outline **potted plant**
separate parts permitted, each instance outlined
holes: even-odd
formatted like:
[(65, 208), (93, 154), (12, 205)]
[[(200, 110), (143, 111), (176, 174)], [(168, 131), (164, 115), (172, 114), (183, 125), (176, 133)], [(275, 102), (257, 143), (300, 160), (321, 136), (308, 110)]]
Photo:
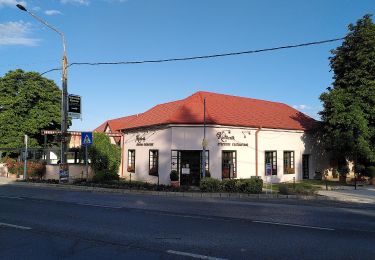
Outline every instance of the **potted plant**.
[(179, 175), (177, 171), (176, 170), (172, 170), (170, 173), (171, 186), (174, 187), (178, 187), (180, 186), (179, 179)]

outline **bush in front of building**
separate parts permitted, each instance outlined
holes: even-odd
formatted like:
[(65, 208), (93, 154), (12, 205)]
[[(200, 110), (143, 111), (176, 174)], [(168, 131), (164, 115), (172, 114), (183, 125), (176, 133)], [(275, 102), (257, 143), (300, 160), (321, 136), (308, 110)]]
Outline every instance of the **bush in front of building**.
[(200, 190), (203, 192), (219, 192), (221, 189), (221, 181), (210, 177), (205, 177), (200, 180)]
[(119, 175), (116, 173), (105, 171), (98, 171), (97, 173), (96, 171), (93, 177), (92, 181), (98, 183), (104, 183), (109, 182), (115, 180), (119, 180)]
[(259, 178), (245, 179), (228, 179), (221, 181), (210, 177), (206, 177), (201, 179), (200, 184), (200, 190), (203, 192), (218, 192), (222, 191), (229, 192), (238, 192), (252, 194), (258, 194), (262, 192), (263, 180)]
[(224, 179), (223, 181), (222, 179), (221, 185), (221, 189), (226, 192), (238, 192), (236, 184), (237, 180), (235, 179)]
[(104, 182), (112, 180), (119, 180), (118, 171), (121, 160), (121, 150), (118, 146), (111, 143), (109, 137), (102, 133), (94, 133), (93, 139), (94, 139), (93, 145), (89, 149), (89, 157), (91, 160), (91, 165), (94, 171), (94, 175), (93, 180), (97, 182)]
[(263, 180), (259, 178), (252, 178), (250, 179), (238, 179), (236, 183), (236, 185), (238, 192), (253, 194), (258, 194), (262, 192), (263, 182)]

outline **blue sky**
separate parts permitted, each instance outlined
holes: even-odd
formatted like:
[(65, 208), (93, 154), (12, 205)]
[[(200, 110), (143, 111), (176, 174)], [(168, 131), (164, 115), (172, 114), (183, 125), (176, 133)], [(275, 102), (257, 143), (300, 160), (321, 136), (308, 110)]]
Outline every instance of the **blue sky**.
[[(0, 75), (17, 68), (41, 72), (60, 66), (62, 51), (61, 41), (58, 35), (15, 7), (16, 2), (22, 2), (28, 9), (63, 31), (66, 37), (69, 62), (123, 61), (180, 57), (212, 54), (266, 48), (341, 37), (347, 33), (347, 25), (354, 22), (367, 13), (375, 13), (374, 0), (320, 0), (312, 1), (290, 0), (281, 1), (273, 0), (129, 0), (0, 0)], [(294, 106), (303, 112), (317, 118), (317, 112), (322, 108), (318, 96), (333, 82), (329, 64), (330, 50), (338, 46), (340, 42), (323, 45), (255, 54), (204, 60), (155, 64), (103, 66), (72, 66), (69, 70), (68, 93), (81, 95), (83, 99), (83, 120), (73, 120), (72, 130), (91, 130), (106, 120), (143, 112), (157, 104), (184, 98), (199, 90), (209, 91), (281, 102)], [(61, 86), (61, 76), (59, 72), (52, 72), (45, 75)]]

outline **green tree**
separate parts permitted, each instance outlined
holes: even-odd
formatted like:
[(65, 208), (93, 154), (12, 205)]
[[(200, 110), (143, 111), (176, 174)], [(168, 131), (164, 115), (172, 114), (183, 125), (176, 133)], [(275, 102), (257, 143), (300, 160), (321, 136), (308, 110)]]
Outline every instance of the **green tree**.
[(94, 133), (93, 138), (93, 145), (89, 149), (89, 156), (91, 159), (91, 164), (93, 168), (95, 173), (94, 180), (100, 181), (104, 181), (111, 180), (119, 178), (118, 173), (119, 168), (121, 160), (121, 150), (118, 146), (111, 143), (109, 137), (103, 133)]
[(341, 46), (332, 51), (333, 56), (330, 59), (330, 63), (334, 76), (334, 83), (319, 97), (323, 103), (323, 109), (320, 113), (322, 120), (321, 134), (323, 142), (328, 150), (338, 159), (346, 158), (352, 160), (356, 163), (365, 163), (363, 164), (375, 163), (375, 25), (372, 20), (370, 15), (365, 15), (362, 19), (358, 20), (355, 25), (351, 24), (348, 26), (349, 32), (345, 38)]
[(39, 73), (33, 72), (25, 72), (22, 70), (10, 71), (0, 78), (0, 147), (10, 147), (14, 148), (23, 147), (23, 139), (25, 134), (29, 135), (30, 146), (35, 147), (40, 146), (43, 142), (43, 138), (41, 135), (41, 129), (52, 130), (56, 130), (60, 129), (61, 123), (61, 113), (60, 109), (61, 99), (61, 92), (53, 81), (43, 77)]

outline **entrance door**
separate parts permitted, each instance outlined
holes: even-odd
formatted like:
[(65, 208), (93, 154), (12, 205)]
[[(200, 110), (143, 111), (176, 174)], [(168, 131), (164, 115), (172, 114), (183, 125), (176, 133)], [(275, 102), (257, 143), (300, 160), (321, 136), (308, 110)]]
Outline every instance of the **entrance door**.
[(200, 181), (200, 175), (201, 163), (200, 161), (201, 151), (180, 151), (181, 157), (181, 177), (180, 181), (181, 185), (196, 186), (198, 186)]
[(309, 155), (307, 154), (303, 154), (302, 159), (302, 163), (303, 175), (303, 179), (309, 179)]

